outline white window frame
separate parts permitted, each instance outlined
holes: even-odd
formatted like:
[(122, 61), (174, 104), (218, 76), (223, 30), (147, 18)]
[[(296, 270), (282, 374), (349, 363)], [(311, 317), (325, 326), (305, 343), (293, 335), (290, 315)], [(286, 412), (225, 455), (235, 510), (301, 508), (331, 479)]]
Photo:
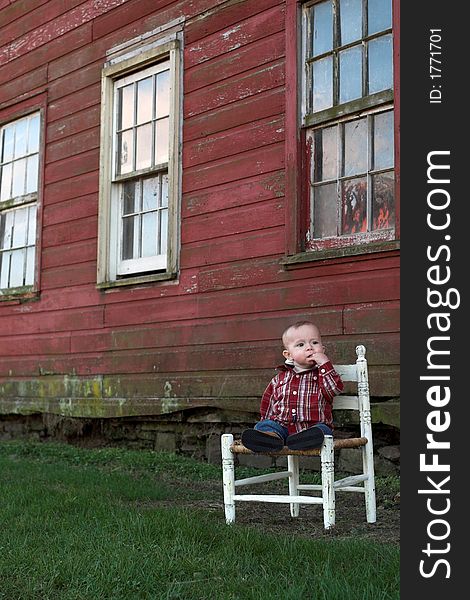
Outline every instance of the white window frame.
[[(43, 118), (41, 109), (28, 113), (19, 115), (0, 124), (0, 158), (3, 151), (4, 132), (10, 125), (23, 120), (28, 120), (28, 130), (32, 118), (38, 118), (38, 130), (37, 151), (32, 153), (28, 152), (23, 156), (26, 158), (37, 155), (37, 172), (36, 191), (25, 190), (24, 193), (5, 199), (0, 199), (0, 214), (5, 215), (13, 215), (10, 224), (11, 250), (6, 250), (2, 252), (4, 256), (14, 251), (22, 250), (24, 254), (23, 263), (22, 280), (21, 284), (0, 287), (0, 297), (7, 298), (11, 295), (24, 294), (37, 289), (38, 258), (38, 229), (39, 197), (41, 180), (42, 158), (42, 140)], [(24, 243), (15, 247), (14, 238), (14, 230), (15, 214), (23, 210), (28, 210)], [(28, 253), (32, 250), (33, 256), (33, 264), (29, 265)], [(25, 167), (24, 176), (26, 182), (28, 178), (28, 171)], [(13, 164), (14, 157), (11, 161), (4, 164)], [(2, 183), (2, 177), (0, 177), (0, 186)], [(33, 218), (35, 223), (30, 223)]]
[[(174, 32), (161, 39), (146, 43), (143, 47), (141, 42), (125, 48), (126, 53), (114, 57), (105, 64), (102, 73), (102, 91), (100, 169), (97, 278), (98, 287), (107, 287), (137, 283), (144, 281), (170, 279), (176, 278), (178, 269), (181, 183), (182, 95), (181, 69), (182, 54), (180, 33)], [(116, 190), (122, 177), (115, 177), (115, 152), (113, 136), (115, 111), (115, 82), (126, 76), (144, 71), (149, 68), (157, 65), (165, 60), (170, 62), (170, 106), (169, 129), (168, 190), (168, 240), (166, 262), (161, 257), (154, 260), (140, 259), (126, 261), (126, 267), (120, 266), (120, 218)], [(157, 172), (153, 169), (137, 172), (138, 175)]]

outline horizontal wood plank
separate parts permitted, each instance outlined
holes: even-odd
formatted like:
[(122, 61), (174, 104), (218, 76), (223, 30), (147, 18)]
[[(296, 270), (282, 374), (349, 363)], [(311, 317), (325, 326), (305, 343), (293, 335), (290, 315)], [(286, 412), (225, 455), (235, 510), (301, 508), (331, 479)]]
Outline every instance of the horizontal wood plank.
[[(182, 240), (183, 244), (210, 239), (214, 240), (221, 237), (240, 234), (250, 231), (256, 231), (278, 226), (284, 225), (284, 215), (285, 207), (283, 198), (274, 198), (273, 200), (261, 202), (244, 207), (240, 207), (185, 219), (182, 226)], [(238, 258), (243, 259), (243, 253)]]
[(221, 106), (208, 112), (185, 118), (183, 133), (185, 143), (197, 139), (212, 135), (245, 124), (249, 124), (254, 121), (282, 114), (285, 105), (284, 90), (281, 86), (263, 91), (253, 96), (237, 101), (236, 111), (232, 105)]
[(90, 262), (68, 265), (56, 268), (45, 269), (42, 275), (42, 289), (61, 288), (82, 285), (86, 283), (95, 285), (96, 279), (96, 260)]
[(185, 193), (183, 197), (182, 217), (199, 216), (203, 217), (215, 211), (225, 210), (281, 197), (284, 195), (284, 175), (282, 171), (264, 173), (225, 184), (216, 185), (207, 190), (198, 191)]
[(14, 320), (4, 316), (0, 316), (0, 323), (1, 339), (3, 336), (22, 335), (29, 335), (37, 333), (49, 333), (73, 331), (83, 329), (89, 330), (94, 328), (98, 329), (103, 326), (103, 318), (104, 311), (103, 307), (95, 306), (95, 307), (66, 310), (61, 310), (53, 311), (41, 314), (39, 319), (31, 319), (27, 313), (16, 315)]
[(44, 228), (43, 239), (43, 244), (44, 248), (91, 239), (96, 239), (97, 223), (97, 215), (93, 214), (92, 216), (80, 218), (72, 219), (60, 223), (52, 224)]
[(214, 238), (209, 246), (206, 240), (183, 244), (181, 252), (181, 260), (188, 267), (205, 267), (209, 265), (226, 264), (233, 261), (238, 261), (242, 258), (253, 260), (263, 257), (283, 254), (284, 248), (284, 227), (277, 227), (271, 229), (220, 237)]
[(285, 7), (278, 5), (256, 14), (235, 23), (231, 23), (228, 28), (223, 28), (212, 34), (198, 40), (197, 44), (192, 44), (186, 47), (186, 69), (190, 70), (191, 68), (212, 58), (224, 55), (266, 37), (273, 39), (275, 34), (283, 30)]
[(98, 127), (87, 129), (80, 132), (60, 140), (54, 143), (50, 143), (48, 148), (47, 161), (48, 164), (52, 163), (56, 161), (61, 161), (69, 157), (76, 156), (84, 152), (90, 151), (99, 148), (100, 142), (100, 131)]
[(47, 66), (42, 66), (38, 68), (30, 71), (20, 77), (16, 77), (0, 85), (0, 104), (9, 102), (18, 98), (35, 92), (39, 90), (43, 91), (43, 90), (47, 83)]
[[(60, 38), (54, 39), (37, 49), (26, 57), (27, 59), (18, 61), (11, 58), (8, 46), (2, 57), (2, 49), (0, 49), (0, 64), (4, 63), (0, 71), (0, 85), (12, 79), (26, 74), (30, 71), (34, 69), (50, 63), (56, 57), (63, 56), (65, 46), (69, 51), (90, 44), (92, 37), (92, 27), (90, 23), (82, 26), (66, 34)], [(7, 39), (14, 40), (13, 36), (9, 38), (7, 33), (2, 30), (3, 39)], [(22, 28), (23, 20), (17, 23)], [(49, 80), (50, 74), (48, 69), (48, 78)], [(2, 10), (2, 21), (4, 15)]]
[[(90, 85), (67, 96), (53, 100), (49, 102), (48, 117), (49, 122), (51, 123), (60, 119), (67, 119), (72, 115), (81, 111), (98, 107), (100, 106), (100, 99), (101, 85), (100, 81), (93, 81)], [(59, 124), (58, 127), (64, 126)]]
[(229, 0), (222, 2), (219, 1), (215, 3), (203, 13), (197, 16), (189, 22), (185, 37), (186, 44), (190, 44), (208, 37), (221, 30), (232, 27), (240, 22), (243, 22), (253, 16), (264, 11), (268, 10), (275, 5), (284, 3), (277, 0), (258, 0), (255, 2), (241, 2), (238, 0)]
[(47, 205), (72, 199), (77, 199), (78, 203), (82, 197), (98, 193), (99, 182), (95, 170), (86, 173), (73, 176), (66, 179), (59, 179), (46, 185)]
[(365, 303), (355, 306), (350, 306), (344, 309), (344, 330), (346, 334), (355, 334), (360, 332), (391, 331), (400, 331), (400, 305), (398, 301), (393, 302), (371, 303)]
[[(45, 371), (53, 373), (75, 373), (79, 375), (161, 373), (199, 372), (203, 370), (224, 371), (231, 369), (243, 371), (247, 377), (250, 369), (266, 369), (279, 363), (280, 355), (279, 343), (255, 342), (249, 344), (243, 343), (220, 345), (207, 344), (196, 348), (186, 347), (185, 353), (176, 348), (155, 349), (151, 352), (145, 351), (131, 351), (97, 352), (71, 356), (41, 357), (39, 361), (25, 357), (14, 360), (10, 357), (5, 359), (0, 366), (0, 375), (5, 376), (11, 371), (16, 375), (25, 375), (37, 373), (38, 365)], [(385, 336), (363, 336), (361, 340), (368, 344), (369, 364), (382, 363), (386, 355), (390, 361), (398, 362), (399, 336), (392, 334)], [(343, 361), (345, 355), (350, 355), (358, 341), (348, 339), (329, 340), (329, 344), (334, 350), (330, 353), (334, 362)], [(97, 321), (92, 320), (92, 315), (96, 320), (99, 316), (88, 314), (88, 322), (81, 316), (81, 326), (87, 325), (90, 329), (97, 326)]]
[[(47, 227), (66, 222), (89, 217), (96, 217), (98, 214), (98, 196), (95, 194), (83, 195), (78, 199), (73, 199), (46, 205), (43, 212), (43, 226)], [(96, 238), (96, 230), (95, 235)]]
[(71, 265), (84, 262), (92, 262), (96, 260), (97, 252), (97, 243), (95, 238), (72, 243), (63, 244), (59, 246), (52, 246), (48, 248), (43, 248), (41, 259), (41, 265), (43, 269), (49, 269), (59, 267), (65, 265)]
[(282, 60), (279, 60), (264, 66), (260, 69), (253, 69), (218, 83), (208, 88), (204, 88), (191, 93), (186, 97), (185, 106), (185, 117), (191, 117), (214, 109), (224, 105), (236, 103), (244, 99), (260, 93), (280, 86), (284, 84), (284, 64)]
[(99, 149), (94, 149), (75, 156), (55, 162), (47, 166), (45, 170), (45, 182), (48, 184), (79, 176), (91, 172), (95, 172), (95, 180), (99, 167)]
[(209, 164), (186, 169), (183, 178), (183, 193), (193, 192), (199, 190), (226, 183), (240, 180), (240, 173), (244, 176), (249, 177), (279, 170), (283, 167), (284, 163), (283, 144), (277, 143), (261, 148), (246, 152), (235, 157), (225, 158), (215, 161)]
[(197, 140), (186, 143), (183, 152), (183, 163), (185, 168), (191, 167), (251, 150), (279, 142), (284, 139), (284, 120), (281, 116), (251, 123)]

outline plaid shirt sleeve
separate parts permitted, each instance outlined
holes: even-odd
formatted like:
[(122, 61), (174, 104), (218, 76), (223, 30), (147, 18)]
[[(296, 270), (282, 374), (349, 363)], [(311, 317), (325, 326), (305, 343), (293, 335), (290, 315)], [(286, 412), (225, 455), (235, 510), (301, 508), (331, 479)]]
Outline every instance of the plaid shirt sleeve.
[(331, 403), (334, 397), (342, 392), (344, 388), (344, 385), (339, 374), (335, 370), (331, 362), (328, 361), (319, 367), (319, 384), (322, 392), (327, 400)]
[(274, 377), (266, 388), (263, 394), (261, 401), (260, 411), (261, 419), (265, 419), (270, 405), (273, 393), (274, 387)]

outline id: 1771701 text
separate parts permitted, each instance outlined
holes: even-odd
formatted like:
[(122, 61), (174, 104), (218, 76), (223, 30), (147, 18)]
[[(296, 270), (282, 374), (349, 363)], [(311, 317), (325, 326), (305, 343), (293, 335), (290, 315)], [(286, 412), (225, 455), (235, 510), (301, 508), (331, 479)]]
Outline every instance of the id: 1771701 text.
[(429, 102), (432, 104), (440, 104), (442, 101), (442, 87), (440, 83), (442, 75), (442, 48), (441, 44), (442, 38), (442, 29), (429, 29), (429, 76), (432, 82), (432, 88), (429, 93)]

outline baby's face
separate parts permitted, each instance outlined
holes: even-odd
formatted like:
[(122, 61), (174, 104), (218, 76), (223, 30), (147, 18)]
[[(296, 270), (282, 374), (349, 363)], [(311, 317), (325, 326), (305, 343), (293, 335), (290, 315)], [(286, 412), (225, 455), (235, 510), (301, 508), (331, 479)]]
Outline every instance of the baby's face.
[(307, 368), (313, 366), (315, 362), (313, 355), (320, 352), (324, 352), (320, 334), (317, 328), (311, 325), (304, 325), (296, 329), (293, 328), (287, 331), (284, 337), (285, 349), (283, 353), (284, 357), (292, 360), (301, 367)]

